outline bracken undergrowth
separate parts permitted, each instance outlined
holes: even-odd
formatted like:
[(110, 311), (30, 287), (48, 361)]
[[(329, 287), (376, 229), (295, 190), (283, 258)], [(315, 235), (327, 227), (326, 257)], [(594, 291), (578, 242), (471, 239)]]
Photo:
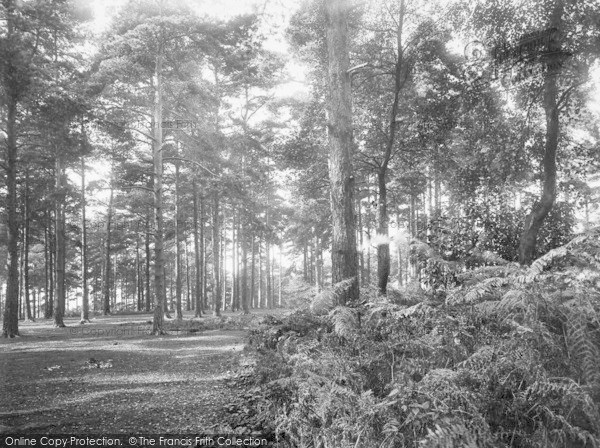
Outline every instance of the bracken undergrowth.
[(325, 448), (342, 447), (528, 447), (600, 447), (600, 229), (594, 229), (551, 251), (526, 268), (494, 258), (493, 264), (457, 273), (457, 285), (447, 290), (442, 301), (439, 292), (412, 306), (370, 300), (355, 306), (319, 308), (319, 313), (300, 311), (281, 319), (269, 318), (252, 331), (248, 350), (255, 360), (236, 380), (245, 384), (248, 393), (230, 406), (228, 420), (231, 427), (280, 433), (284, 446)]

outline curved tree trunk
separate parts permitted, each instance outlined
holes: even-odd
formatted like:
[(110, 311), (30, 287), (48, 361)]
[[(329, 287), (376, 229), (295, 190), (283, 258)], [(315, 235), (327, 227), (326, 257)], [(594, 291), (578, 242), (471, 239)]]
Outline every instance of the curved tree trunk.
[[(556, 188), (557, 174), (556, 159), (559, 135), (559, 118), (557, 77), (560, 64), (560, 46), (548, 50), (555, 55), (549, 57), (547, 61), (548, 67), (544, 84), (544, 105), (546, 121), (546, 131), (545, 148), (543, 160), (543, 187), (540, 201), (534, 205), (533, 209), (526, 219), (525, 228), (520, 238), (519, 255), (519, 262), (523, 265), (528, 265), (534, 260), (538, 233), (554, 204), (556, 197)], [(562, 0), (556, 0), (550, 22), (550, 28), (560, 28), (563, 6)]]

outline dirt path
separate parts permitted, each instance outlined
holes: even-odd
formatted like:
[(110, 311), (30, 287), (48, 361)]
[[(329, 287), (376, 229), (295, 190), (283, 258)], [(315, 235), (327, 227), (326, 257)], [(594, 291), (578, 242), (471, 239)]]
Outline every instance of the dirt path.
[(149, 337), (148, 316), (122, 316), (96, 319), (91, 324), (79, 325), (76, 320), (67, 321), (68, 328), (53, 328), (50, 322), (21, 325), (23, 337), (13, 340), (0, 340), (0, 432), (55, 433), (126, 433), (143, 431), (166, 433), (205, 432), (219, 429), (218, 412), (237, 393), (224, 382), (240, 362), (246, 331), (217, 329), (191, 333), (187, 331), (175, 332), (163, 337)]

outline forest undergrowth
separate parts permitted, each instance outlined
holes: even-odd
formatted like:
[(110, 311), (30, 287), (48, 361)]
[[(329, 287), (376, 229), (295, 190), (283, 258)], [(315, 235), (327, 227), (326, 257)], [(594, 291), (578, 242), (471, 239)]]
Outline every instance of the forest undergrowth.
[[(430, 278), (431, 289), (408, 288), (381, 301), (365, 293), (360, 304), (335, 307), (336, 287), (315, 298), (310, 310), (300, 310), (284, 318), (266, 317), (258, 329), (251, 331), (249, 350), (256, 360), (234, 379), (245, 386), (246, 392), (229, 405), (227, 420), (232, 429), (270, 431), (281, 435), (284, 446), (325, 448), (342, 447), (600, 447), (600, 318), (600, 228), (595, 228), (544, 255), (525, 268), (489, 253), (480, 254), (480, 266), (467, 270), (429, 253), (428, 263), (437, 267), (429, 271), (445, 278)], [(451, 274), (453, 285), (446, 281)]]

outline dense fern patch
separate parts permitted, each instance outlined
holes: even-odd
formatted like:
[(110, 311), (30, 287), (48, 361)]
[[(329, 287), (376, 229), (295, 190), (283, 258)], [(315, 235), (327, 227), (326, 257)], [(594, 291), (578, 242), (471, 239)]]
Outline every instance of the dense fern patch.
[(461, 273), (458, 285), (447, 291), (445, 303), (430, 299), (409, 307), (388, 302), (368, 302), (352, 307), (327, 307), (320, 301), (319, 313), (299, 312), (278, 321), (266, 322), (252, 334), (251, 345), (258, 359), (246, 381), (253, 383), (253, 410), (248, 408), (247, 417), (260, 415), (264, 426), (284, 435), (291, 447), (600, 447), (600, 380), (598, 360), (600, 341), (600, 229), (595, 229), (542, 256), (527, 269), (496, 259), (494, 266), (485, 266)]

